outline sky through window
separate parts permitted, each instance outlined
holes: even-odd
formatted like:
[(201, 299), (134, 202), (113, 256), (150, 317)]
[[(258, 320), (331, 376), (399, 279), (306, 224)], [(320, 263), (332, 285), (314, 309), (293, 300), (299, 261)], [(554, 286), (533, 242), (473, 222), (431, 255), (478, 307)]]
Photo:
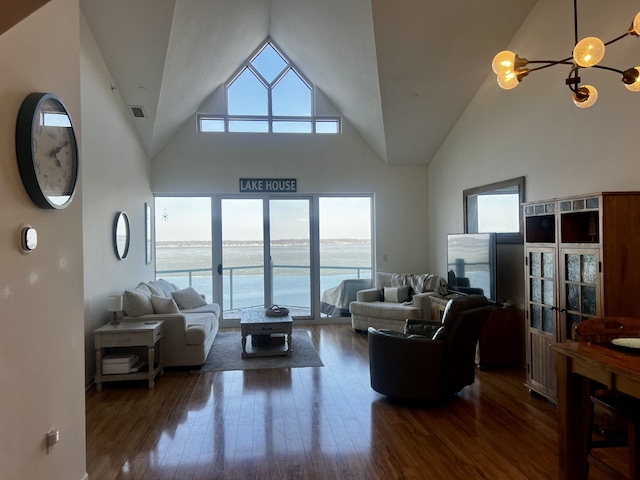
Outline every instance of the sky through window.
[(220, 115), (198, 114), (198, 124), (200, 132), (288, 133), (312, 133), (339, 134), (341, 130), (339, 116), (316, 116), (313, 105), (314, 97), (313, 86), (271, 41), (267, 41), (241, 68), (230, 80), (226, 86), (226, 114)]

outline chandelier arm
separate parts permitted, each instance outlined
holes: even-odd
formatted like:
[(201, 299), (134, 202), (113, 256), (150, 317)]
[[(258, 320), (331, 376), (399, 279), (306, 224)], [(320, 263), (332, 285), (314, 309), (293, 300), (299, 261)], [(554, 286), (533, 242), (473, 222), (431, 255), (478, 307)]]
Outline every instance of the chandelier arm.
[(575, 46), (578, 42), (578, 24), (577, 5), (577, 0), (574, 0), (574, 44)]
[(624, 38), (629, 35), (630, 35), (630, 32), (627, 32), (623, 34), (603, 44), (606, 46), (616, 42)]
[(563, 64), (564, 65), (573, 65), (573, 62), (571, 61), (571, 57), (561, 60), (555, 61), (537, 60), (529, 61), (528, 64), (538, 64), (542, 63), (543, 65), (539, 67), (531, 68), (529, 72), (537, 71), (557, 65)]
[(602, 69), (612, 71), (620, 74), (624, 74), (624, 72), (618, 69), (617, 69), (610, 67), (599, 65), (594, 65), (594, 66), (590, 68), (595, 68)]
[(580, 87), (580, 78), (578, 74), (580, 67), (574, 64), (565, 82), (569, 88), (575, 95)]

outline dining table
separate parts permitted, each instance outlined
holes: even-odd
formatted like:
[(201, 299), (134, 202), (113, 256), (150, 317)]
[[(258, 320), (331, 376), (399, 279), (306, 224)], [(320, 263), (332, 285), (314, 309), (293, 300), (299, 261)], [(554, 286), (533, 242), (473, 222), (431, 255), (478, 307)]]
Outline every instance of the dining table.
[(597, 343), (568, 341), (551, 345), (551, 349), (558, 355), (556, 359), (558, 390), (559, 448), (559, 479), (584, 479), (587, 467), (587, 445), (590, 417), (590, 384), (595, 381), (609, 389), (640, 398), (640, 351), (620, 349), (609, 343)]

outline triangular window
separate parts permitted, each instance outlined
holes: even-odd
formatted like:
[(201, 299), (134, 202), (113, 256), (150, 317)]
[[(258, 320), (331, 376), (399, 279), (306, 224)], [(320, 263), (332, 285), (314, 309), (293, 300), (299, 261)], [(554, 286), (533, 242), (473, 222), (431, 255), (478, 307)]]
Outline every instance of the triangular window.
[(316, 116), (314, 110), (314, 87), (271, 40), (267, 40), (241, 67), (226, 84), (226, 114), (220, 115), (198, 114), (198, 123), (200, 132), (251, 132), (274, 133), (340, 133), (340, 118), (336, 116)]

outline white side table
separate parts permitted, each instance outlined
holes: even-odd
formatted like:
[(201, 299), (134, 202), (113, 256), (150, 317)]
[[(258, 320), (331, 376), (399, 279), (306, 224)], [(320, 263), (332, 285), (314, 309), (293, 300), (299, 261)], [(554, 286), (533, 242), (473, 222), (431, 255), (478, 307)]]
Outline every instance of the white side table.
[[(156, 375), (163, 373), (163, 366), (160, 358), (159, 351), (163, 330), (162, 325), (164, 321), (155, 321), (153, 322), (122, 322), (118, 324), (105, 324), (94, 331), (94, 338), (96, 354), (96, 370), (95, 381), (97, 391), (101, 391), (103, 382), (133, 380), (148, 380), (148, 385), (150, 389), (154, 388)], [(131, 373), (102, 375), (102, 362), (103, 350), (107, 348), (132, 347), (138, 347), (146, 345), (148, 353), (148, 370)], [(158, 349), (158, 360), (156, 364), (156, 349)]]

